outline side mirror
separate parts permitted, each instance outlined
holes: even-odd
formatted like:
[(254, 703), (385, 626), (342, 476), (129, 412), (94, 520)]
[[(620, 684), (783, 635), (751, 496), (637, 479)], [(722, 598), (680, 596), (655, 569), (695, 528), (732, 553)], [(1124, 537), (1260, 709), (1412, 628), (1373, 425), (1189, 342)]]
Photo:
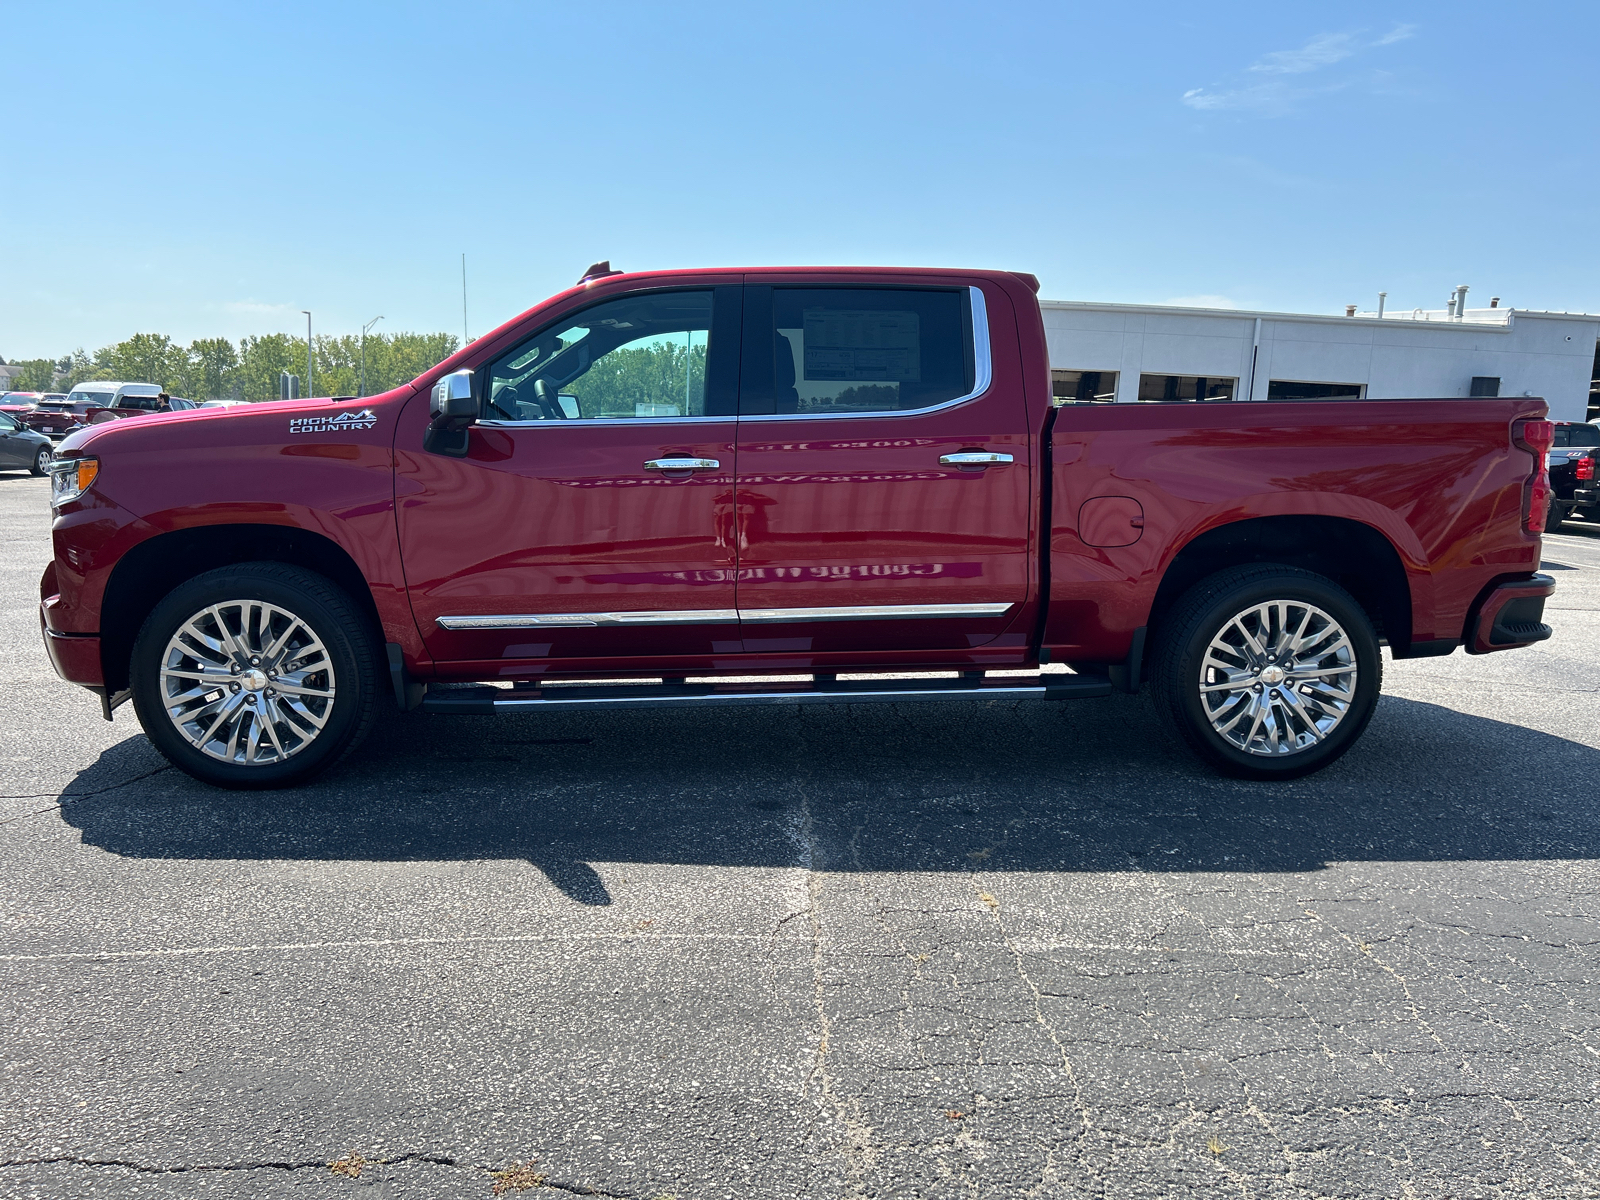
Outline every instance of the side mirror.
[(430, 399), (431, 422), (424, 440), (424, 449), (430, 452), (455, 457), (466, 457), (469, 446), (468, 427), (476, 422), (479, 415), (478, 401), (474, 393), (473, 371), (461, 370), (443, 376), (433, 387)]

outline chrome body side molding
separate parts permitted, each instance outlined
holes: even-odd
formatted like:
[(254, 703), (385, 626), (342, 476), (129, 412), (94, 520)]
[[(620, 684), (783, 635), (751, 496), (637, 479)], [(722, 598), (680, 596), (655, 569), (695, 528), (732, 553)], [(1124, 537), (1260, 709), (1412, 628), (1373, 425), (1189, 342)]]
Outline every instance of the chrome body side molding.
[(1009, 603), (977, 604), (879, 605), (733, 610), (653, 610), (622, 612), (440, 616), (435, 621), (440, 628), (453, 631), (591, 627), (607, 625), (626, 626), (753, 623), (759, 624), (862, 620), (948, 618), (991, 618), (1005, 615), (1013, 606)]
[(444, 616), (436, 618), (436, 624), (444, 630), (512, 630), (516, 629), (593, 627), (606, 625), (625, 626), (692, 624), (734, 624), (740, 619), (737, 610), (681, 610), (583, 613)]
[(1003, 616), (1013, 606), (1008, 603), (988, 604), (876, 605), (801, 608), (738, 609), (741, 623), (800, 623), (857, 620), (940, 618), (978, 618)]

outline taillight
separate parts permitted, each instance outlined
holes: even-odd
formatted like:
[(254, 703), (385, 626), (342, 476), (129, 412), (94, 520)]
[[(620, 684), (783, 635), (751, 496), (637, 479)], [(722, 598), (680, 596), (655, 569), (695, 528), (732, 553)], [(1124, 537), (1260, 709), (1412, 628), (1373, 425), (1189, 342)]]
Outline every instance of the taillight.
[(1591, 456), (1587, 456), (1575, 461), (1575, 478), (1579, 480), (1592, 480), (1595, 476), (1595, 459)]
[(1515, 445), (1529, 452), (1533, 459), (1534, 470), (1524, 490), (1523, 522), (1526, 532), (1536, 534), (1544, 532), (1546, 517), (1552, 495), (1547, 469), (1548, 453), (1554, 441), (1554, 423), (1543, 419), (1525, 419), (1514, 422), (1512, 429), (1512, 439)]
[(1513, 429), (1513, 440), (1519, 445), (1537, 454), (1542, 460), (1553, 444), (1554, 436), (1554, 423), (1548, 420), (1538, 419), (1527, 419), (1515, 422)]

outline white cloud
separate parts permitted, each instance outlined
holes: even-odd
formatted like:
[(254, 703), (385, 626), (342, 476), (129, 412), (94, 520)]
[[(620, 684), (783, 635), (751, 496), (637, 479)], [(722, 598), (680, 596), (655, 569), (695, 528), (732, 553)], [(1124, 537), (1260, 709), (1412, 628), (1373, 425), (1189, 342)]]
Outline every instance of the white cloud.
[(1266, 115), (1281, 115), (1291, 111), (1297, 103), (1319, 93), (1340, 90), (1358, 81), (1347, 74), (1313, 86), (1291, 84), (1287, 77), (1304, 76), (1344, 62), (1377, 47), (1388, 46), (1411, 38), (1418, 26), (1401, 23), (1373, 42), (1364, 40), (1362, 30), (1319, 34), (1298, 48), (1267, 53), (1246, 68), (1245, 72), (1272, 77), (1266, 82), (1248, 83), (1249, 74), (1241, 74), (1234, 85), (1214, 88), (1196, 87), (1183, 93), (1179, 102), (1198, 111), (1247, 110)]
[(1341, 90), (1349, 86), (1350, 80), (1335, 81), (1316, 86), (1291, 86), (1280, 79), (1264, 83), (1218, 91), (1193, 89), (1182, 97), (1183, 104), (1201, 111), (1230, 110), (1250, 110), (1266, 115), (1281, 115), (1292, 111), (1297, 103), (1317, 94)]
[(1291, 101), (1301, 95), (1300, 91), (1286, 88), (1279, 82), (1214, 92), (1199, 88), (1184, 93), (1181, 102), (1192, 108), (1203, 111), (1246, 109), (1281, 111), (1287, 109)]
[(1417, 27), (1415, 24), (1400, 24), (1377, 41), (1375, 45), (1381, 46), (1393, 44), (1412, 37)]
[(1355, 34), (1349, 33), (1319, 34), (1299, 49), (1271, 52), (1247, 68), (1252, 71), (1270, 74), (1299, 74), (1309, 72), (1348, 58), (1359, 49)]

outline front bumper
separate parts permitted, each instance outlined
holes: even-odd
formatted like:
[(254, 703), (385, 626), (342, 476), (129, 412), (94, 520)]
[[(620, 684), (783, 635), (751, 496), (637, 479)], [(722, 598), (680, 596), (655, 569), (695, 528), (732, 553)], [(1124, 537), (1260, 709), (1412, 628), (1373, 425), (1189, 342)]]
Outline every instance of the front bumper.
[(101, 658), (101, 638), (97, 635), (61, 633), (51, 629), (51, 611), (59, 597), (52, 595), (41, 598), (39, 613), (42, 634), (48, 656), (55, 671), (65, 681), (94, 689), (103, 689), (104, 679)]
[(1468, 653), (1479, 654), (1522, 647), (1548, 639), (1553, 633), (1552, 627), (1542, 622), (1544, 602), (1555, 591), (1555, 580), (1549, 575), (1536, 574), (1529, 579), (1508, 581), (1491, 587), (1476, 605), (1467, 627), (1466, 648)]

